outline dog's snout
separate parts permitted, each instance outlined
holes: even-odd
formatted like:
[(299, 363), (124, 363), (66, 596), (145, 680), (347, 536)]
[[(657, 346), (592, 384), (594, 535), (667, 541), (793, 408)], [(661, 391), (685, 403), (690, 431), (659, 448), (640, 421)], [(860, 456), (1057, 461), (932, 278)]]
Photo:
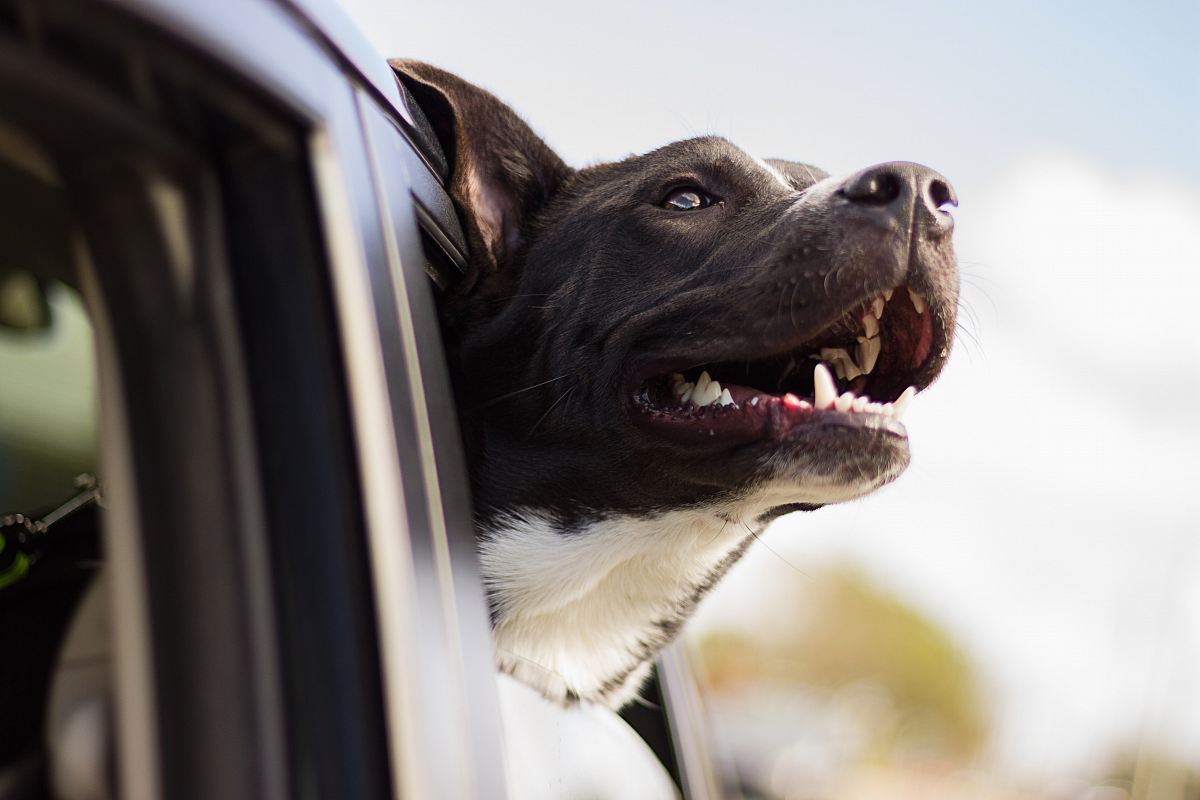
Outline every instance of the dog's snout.
[(912, 214), (914, 224), (920, 224), (935, 235), (947, 233), (952, 229), (953, 219), (943, 208), (948, 205), (957, 206), (958, 202), (954, 188), (944, 176), (925, 166), (909, 162), (889, 162), (867, 168), (849, 177), (842, 185), (840, 194), (856, 206), (872, 209), (877, 213), (890, 217), (904, 220)]

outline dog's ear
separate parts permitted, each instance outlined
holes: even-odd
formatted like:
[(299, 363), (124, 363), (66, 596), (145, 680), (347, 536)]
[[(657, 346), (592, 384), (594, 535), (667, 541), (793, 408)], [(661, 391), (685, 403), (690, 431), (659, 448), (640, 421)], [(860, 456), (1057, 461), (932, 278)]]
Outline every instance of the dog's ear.
[[(449, 192), (461, 210), (472, 253), (472, 265), (488, 270), (503, 270), (518, 251), (527, 223), (548, 201), (571, 170), (510, 108), (486, 91), (450, 73), (421, 62), (396, 59), (390, 61), (429, 120), (447, 156), (451, 172)], [(472, 283), (481, 276), (467, 276)]]

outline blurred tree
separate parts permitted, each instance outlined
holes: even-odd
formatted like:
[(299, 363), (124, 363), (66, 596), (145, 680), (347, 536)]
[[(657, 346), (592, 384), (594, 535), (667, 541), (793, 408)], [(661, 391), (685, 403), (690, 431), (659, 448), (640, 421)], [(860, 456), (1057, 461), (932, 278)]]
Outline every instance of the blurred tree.
[(988, 725), (971, 666), (946, 632), (910, 606), (874, 585), (861, 571), (845, 566), (814, 575), (814, 580), (798, 585), (791, 604), (765, 611), (760, 628), (712, 632), (701, 640), (699, 649), (710, 691), (731, 693), (755, 683), (815, 690), (833, 700), (857, 689), (881, 692), (890, 706), (889, 713), (874, 713), (862, 758), (885, 761), (921, 759), (968, 761), (986, 740)]

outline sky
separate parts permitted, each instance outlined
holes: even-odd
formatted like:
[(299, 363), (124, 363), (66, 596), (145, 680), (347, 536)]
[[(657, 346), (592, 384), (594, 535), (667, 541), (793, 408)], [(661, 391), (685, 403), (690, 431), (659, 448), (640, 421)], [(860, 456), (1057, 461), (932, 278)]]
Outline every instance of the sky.
[(946, 174), (958, 192), (956, 244), (963, 276), (963, 331), (943, 379), (915, 399), (908, 417), (914, 464), (896, 484), (861, 502), (783, 519), (703, 607), (699, 627), (729, 623), (754, 607), (764, 581), (796, 581), (798, 565), (849, 559), (950, 630), (981, 670), (998, 716), (994, 758), (1013, 770), (1037, 776), (1084, 770), (1118, 745), (1141, 736), (1200, 764), (1200, 458), (1200, 420), (1191, 407), (1200, 390), (1200, 341), (1193, 308), (1200, 282), (1200, 3), (882, 3), (491, 3), (343, 1), (382, 55), (422, 58), (489, 88), (516, 109), (569, 163), (581, 167), (698, 134), (720, 133), (755, 155), (807, 161), (838, 175), (886, 160), (917, 160)]

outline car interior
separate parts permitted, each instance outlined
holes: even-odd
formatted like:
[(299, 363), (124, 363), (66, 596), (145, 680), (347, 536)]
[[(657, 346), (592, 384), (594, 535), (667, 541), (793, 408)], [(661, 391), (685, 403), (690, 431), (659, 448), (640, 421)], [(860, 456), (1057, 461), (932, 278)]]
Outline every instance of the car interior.
[[(331, 345), (332, 313), (324, 285), (309, 170), (298, 124), (192, 53), (163, 46), (162, 39), (108, 11), (66, 3), (0, 3), (0, 253), (0, 370), (5, 384), (0, 417), (0, 798), (116, 796), (118, 737), (125, 749), (145, 743), (144, 761), (161, 758), (164, 785), (187, 785), (196, 796), (264, 796), (283, 783), (278, 766), (249, 762), (247, 741), (269, 742), (330, 766), (315, 776), (349, 771), (361, 796), (381, 796), (386, 777), (372, 609), (359, 587), (368, 583), (365, 547), (356, 539), (305, 542), (306, 532), (361, 528), (338, 354)], [(156, 744), (152, 730), (119, 732), (111, 704), (137, 705), (113, 673), (113, 663), (146, 646), (153, 650), (156, 724), (178, 733)], [(294, 698), (286, 728), (258, 701), (249, 660), (291, 662), (282, 691)], [(251, 433), (261, 446), (248, 453), (231, 449)], [(131, 591), (144, 577), (154, 605)], [(280, 597), (252, 597), (255, 587), (274, 586)], [(141, 552), (121, 550), (140, 531)], [(278, 652), (263, 652), (278, 625)], [(286, 545), (273, 534), (297, 529)], [(129, 607), (110, 607), (124, 591)], [(257, 368), (253, 393), (244, 375)]]

